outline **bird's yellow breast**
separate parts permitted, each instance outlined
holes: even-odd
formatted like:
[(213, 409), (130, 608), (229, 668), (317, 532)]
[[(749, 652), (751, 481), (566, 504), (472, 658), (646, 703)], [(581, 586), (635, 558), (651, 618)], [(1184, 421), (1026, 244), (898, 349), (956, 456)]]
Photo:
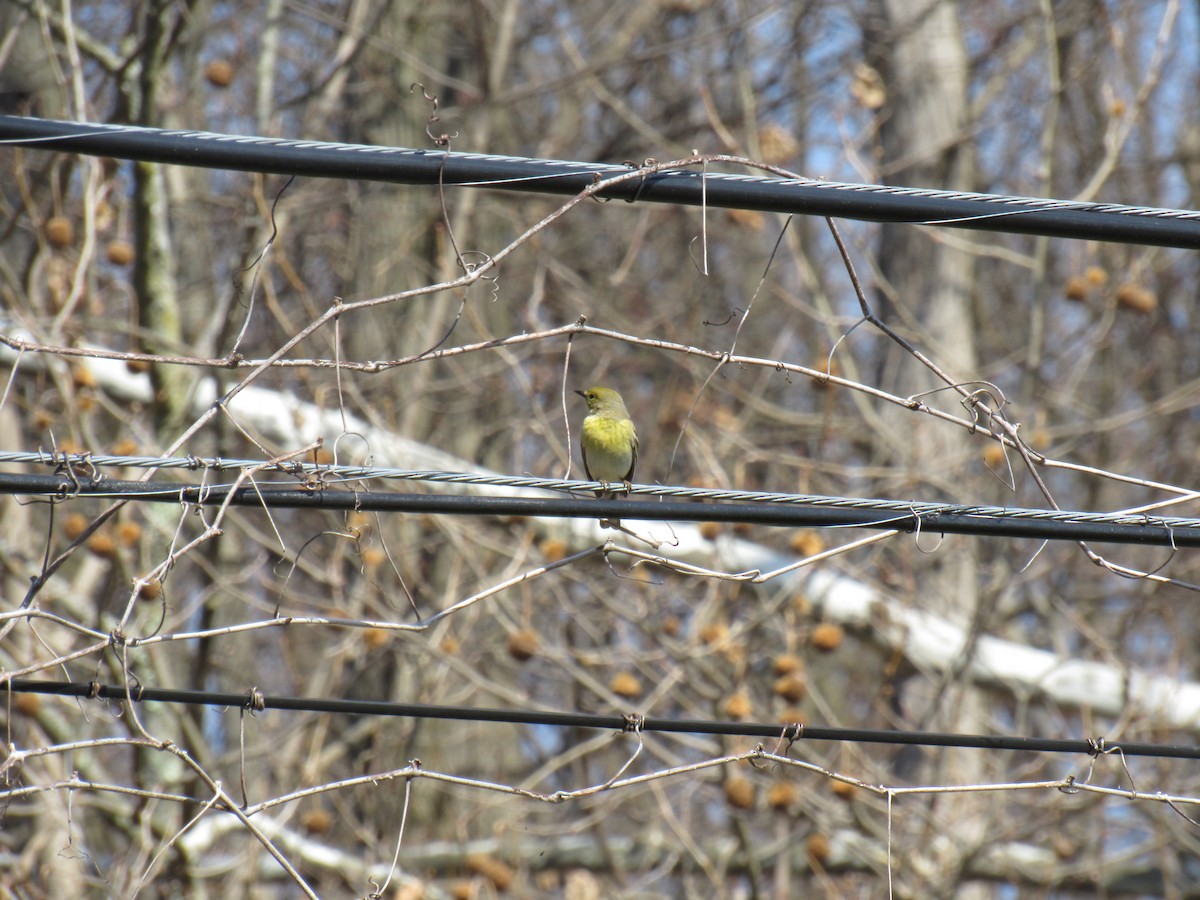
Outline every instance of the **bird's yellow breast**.
[(592, 478), (597, 481), (610, 482), (622, 481), (629, 477), (634, 461), (634, 449), (637, 441), (636, 432), (631, 421), (598, 415), (590, 415), (585, 418), (582, 428), (582, 442), (586, 469)]

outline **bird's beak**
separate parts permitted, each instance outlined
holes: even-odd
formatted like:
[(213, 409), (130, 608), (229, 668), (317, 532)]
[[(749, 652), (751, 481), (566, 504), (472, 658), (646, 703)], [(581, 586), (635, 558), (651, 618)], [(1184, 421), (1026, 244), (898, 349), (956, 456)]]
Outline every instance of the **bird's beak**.
[(576, 390), (575, 393), (582, 397), (586, 397), (584, 391)]

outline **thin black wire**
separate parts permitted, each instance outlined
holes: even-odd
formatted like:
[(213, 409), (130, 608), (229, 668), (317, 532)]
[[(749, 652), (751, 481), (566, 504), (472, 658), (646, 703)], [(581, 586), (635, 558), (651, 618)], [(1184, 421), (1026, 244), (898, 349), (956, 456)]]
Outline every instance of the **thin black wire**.
[[(1009, 510), (1007, 516), (1003, 508), (828, 498), (791, 498), (801, 502), (681, 501), (637, 502), (591, 498), (506, 497), (362, 491), (335, 488), (319, 480), (300, 487), (261, 481), (235, 489), (230, 485), (187, 485), (81, 477), (77, 470), (69, 474), (45, 475), (0, 472), (0, 494), (47, 497), (60, 500), (87, 496), (216, 507), (228, 501), (230, 506), (245, 507), (489, 516), (531, 516), (593, 519), (618, 517), (633, 520), (746, 523), (791, 528), (864, 528), (929, 533), (1177, 547), (1200, 547), (1200, 520), (1127, 515), (1116, 521), (1105, 521), (1103, 516), (1054, 510)], [(598, 482), (548, 480), (587, 494)], [(656, 491), (673, 489), (644, 486), (634, 490)], [(887, 503), (888, 509), (869, 508)]]
[[(248, 709), (451, 720), (627, 731), (628, 716), (552, 712), (536, 710), (481, 708), (357, 700), (272, 696), (256, 691), (241, 693), (126, 687), (92, 682), (55, 682), (15, 679), (6, 685), (13, 692), (141, 702), (160, 702)], [(733, 722), (639, 717), (640, 732), (680, 733), (854, 743), (951, 747), (957, 748), (1096, 755), (1118, 749), (1126, 756), (1165, 758), (1200, 759), (1199, 746), (1134, 742), (1109, 743), (1100, 739), (1055, 739), (1012, 736), (812, 726), (795, 724)]]
[[(1183, 210), (915, 188), (679, 170), (650, 173), (604, 190), (598, 196), (612, 199), (733, 208), (894, 223), (918, 223), (981, 230), (1200, 249), (1200, 212)], [(630, 166), (221, 134), (196, 131), (169, 131), (137, 126), (66, 122), (0, 115), (0, 140), (16, 146), (181, 165), (327, 178), (347, 178), (407, 184), (477, 187), (572, 196), (602, 180), (629, 173)]]

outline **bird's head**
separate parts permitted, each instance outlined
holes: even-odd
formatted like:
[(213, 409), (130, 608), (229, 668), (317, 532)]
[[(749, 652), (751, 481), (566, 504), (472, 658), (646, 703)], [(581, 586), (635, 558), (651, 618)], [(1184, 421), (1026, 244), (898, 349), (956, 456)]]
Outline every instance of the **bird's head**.
[(625, 417), (629, 416), (622, 398), (618, 392), (610, 388), (597, 386), (583, 391), (575, 391), (585, 399), (590, 413), (604, 413)]

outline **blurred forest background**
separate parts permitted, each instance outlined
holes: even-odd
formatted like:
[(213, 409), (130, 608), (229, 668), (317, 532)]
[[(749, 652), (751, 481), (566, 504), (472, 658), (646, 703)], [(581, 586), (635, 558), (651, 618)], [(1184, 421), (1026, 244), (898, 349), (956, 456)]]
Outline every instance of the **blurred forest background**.
[[(418, 633), (327, 626), (254, 629), (65, 658), (95, 640), (68, 625), (146, 636), (239, 626), (281, 612), (402, 623), (430, 613), (603, 540), (648, 548), (593, 524), (473, 517), (229, 511), (217, 535), (162, 563), (205, 530), (200, 518), (170, 505), (128, 504), (83, 540), (34, 598), (50, 621), (20, 609), (33, 578), (108, 506), (100, 499), (37, 504), (0, 499), (4, 672), (162, 687), (653, 716), (1195, 744), (1200, 718), (1140, 679), (1195, 692), (1200, 568), (1191, 551), (1093, 547), (1128, 578), (1067, 543), (899, 534), (756, 586), (593, 555), (496, 593)], [(412, 2), (50, 2), (11, 0), (0, 8), (0, 97), (6, 114), (420, 148), (448, 133), (451, 150), (615, 163), (727, 152), (826, 179), (1194, 209), (1200, 189), (1200, 3), (1117, 0), (724, 0)], [(637, 481), (976, 504), (1048, 506), (1028, 466), (989, 437), (857, 390), (765, 366), (722, 366), (652, 345), (658, 339), (718, 352), (736, 352), (805, 366), (965, 417), (959, 398), (877, 330), (853, 327), (860, 314), (844, 265), (821, 219), (785, 219), (764, 213), (586, 201), (516, 248), (485, 281), (366, 308), (318, 330), (287, 356), (357, 364), (587, 322), (617, 334), (549, 338), (365, 372), (312, 365), (271, 368), (253, 379), (278, 410), (327, 409), (324, 454), (429, 469), (422, 446), (464, 469), (565, 476), (584, 408), (570, 390), (607, 383), (623, 393), (642, 435)], [(1200, 772), (1181, 761), (797, 742), (789, 754), (872, 786), (1011, 785), (1005, 790), (888, 796), (816, 773), (739, 761), (554, 803), (425, 778), (321, 790), (250, 817), (319, 895), (365, 896), (398, 859), (385, 896), (869, 897), (1194, 895), (1200, 882), (1200, 828), (1167, 804), (1033, 787), (1071, 774), (1117, 788), (1200, 796)], [(167, 362), (162, 356), (221, 358), (235, 347), (247, 358), (265, 358), (331, 306), (443, 283), (502, 249), (563, 200), (520, 193), (297, 179), (270, 212), (283, 178), (67, 154), (0, 147), (0, 333), (48, 347), (88, 347), (155, 356), (121, 363), (4, 348), (3, 449), (163, 454), (212, 403), (205, 386), (235, 387), (249, 370)], [(137, 723), (116, 705), (12, 693), (0, 714), (11, 747), (48, 751), (9, 760), (0, 844), (0, 879), (16, 896), (297, 896), (297, 885), (235, 816), (207, 808), (212, 787), (176, 755), (132, 739), (169, 740), (229, 792), (244, 779), (249, 802), (406, 766), (546, 793), (604, 785), (634, 753), (635, 737), (548, 727), (142, 705)], [(855, 265), (884, 321), (970, 390), (990, 381), (1027, 443), (1048, 460), (1035, 468), (1062, 509), (1108, 511), (1164, 501), (1196, 487), (1200, 326), (1195, 252), (936, 228), (840, 222)], [(739, 571), (739, 552), (796, 560), (861, 538), (865, 532), (702, 527), (659, 549), (720, 572)], [(248, 407), (211, 418), (172, 454), (262, 459), (301, 449)], [(627, 776), (749, 751), (750, 739), (650, 734)], [(978, 656), (987, 641), (1079, 667), (1092, 679), (1060, 692), (1052, 679), (998, 673)], [(968, 636), (946, 659), (934, 651), (945, 633)], [(338, 438), (341, 412), (371, 430)], [(1200, 504), (1186, 496), (1166, 512), (1197, 517)], [(63, 787), (70, 777), (135, 791)]]

